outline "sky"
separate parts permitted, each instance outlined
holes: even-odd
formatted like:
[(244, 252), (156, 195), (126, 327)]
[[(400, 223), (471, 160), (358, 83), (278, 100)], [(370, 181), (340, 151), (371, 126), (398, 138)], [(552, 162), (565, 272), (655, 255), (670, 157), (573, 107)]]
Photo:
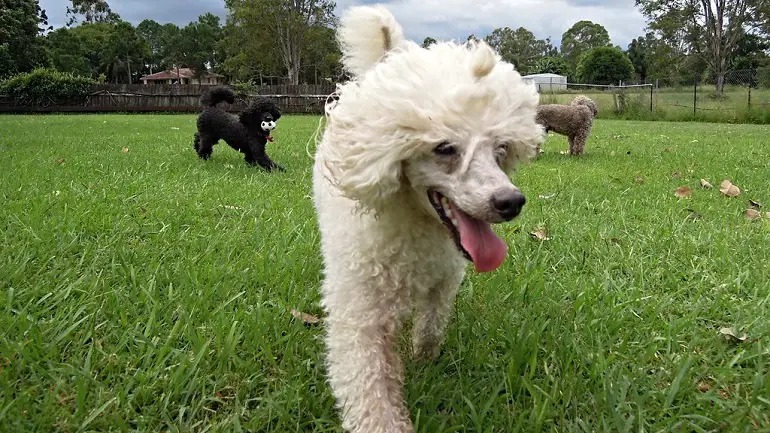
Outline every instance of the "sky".
[[(429, 36), (439, 40), (452, 39), (464, 40), (470, 33), (482, 38), (497, 27), (526, 28), (542, 39), (549, 37), (557, 47), (560, 43), (562, 34), (578, 20), (588, 20), (601, 24), (608, 30), (613, 44), (625, 49), (633, 38), (644, 34), (645, 19), (634, 6), (634, 0), (392, 0), (382, 0), (402, 25), (407, 37), (418, 42)], [(109, 5), (125, 20), (137, 24), (147, 17), (162, 23), (169, 22), (182, 26), (197, 19), (199, 15), (209, 12), (225, 17), (224, 0), (110, 0)], [(40, 0), (41, 7), (47, 11), (50, 26), (59, 27), (64, 26), (67, 5), (71, 4), (69, 0)], [(341, 9), (354, 4), (372, 3), (376, 0), (337, 0), (337, 15)]]

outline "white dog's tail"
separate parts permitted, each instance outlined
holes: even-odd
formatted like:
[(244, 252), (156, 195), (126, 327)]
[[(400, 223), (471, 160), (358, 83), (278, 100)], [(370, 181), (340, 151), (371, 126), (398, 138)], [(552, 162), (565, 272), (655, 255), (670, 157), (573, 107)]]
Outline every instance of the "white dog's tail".
[(401, 26), (384, 6), (375, 5), (373, 6), (358, 6), (349, 8), (343, 15), (341, 19), (341, 25), (338, 31), (338, 38), (343, 54), (342, 62), (345, 69), (354, 76), (362, 75), (377, 63), (391, 49), (401, 46), (405, 40)]

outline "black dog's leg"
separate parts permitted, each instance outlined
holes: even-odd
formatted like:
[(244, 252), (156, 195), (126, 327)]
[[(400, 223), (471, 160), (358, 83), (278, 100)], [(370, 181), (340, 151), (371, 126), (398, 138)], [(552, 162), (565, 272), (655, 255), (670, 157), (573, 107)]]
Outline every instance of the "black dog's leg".
[(209, 159), (213, 151), (213, 145), (216, 143), (209, 138), (196, 133), (196, 138), (195, 149), (199, 157), (200, 158), (205, 160)]
[(285, 171), (285, 169), (270, 159), (264, 151), (256, 150), (249, 150), (245, 152), (245, 158), (246, 162), (250, 165), (254, 165), (259, 164), (263, 168), (268, 171), (272, 171), (274, 169), (281, 171)]

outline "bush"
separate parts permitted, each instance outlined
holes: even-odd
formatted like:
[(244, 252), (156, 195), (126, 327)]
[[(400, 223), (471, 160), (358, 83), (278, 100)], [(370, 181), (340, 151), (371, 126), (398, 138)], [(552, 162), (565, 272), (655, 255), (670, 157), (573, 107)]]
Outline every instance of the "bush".
[(578, 77), (583, 83), (600, 84), (616, 84), (620, 81), (628, 80), (634, 75), (634, 69), (632, 63), (626, 54), (622, 51), (613, 47), (600, 47), (592, 50), (585, 54), (578, 65), (577, 72)]
[(536, 64), (534, 73), (551, 73), (569, 77), (571, 70), (569, 63), (561, 56), (550, 56), (541, 58)]
[(238, 82), (233, 82), (230, 86), (236, 93), (238, 95), (242, 97), (247, 96), (256, 92), (258, 85), (252, 81), (242, 81)]
[(81, 103), (85, 101), (90, 92), (91, 85), (97, 83), (93, 79), (48, 69), (40, 68), (28, 73), (18, 74), (0, 82), (0, 93), (9, 96), (15, 103), (34, 106), (65, 105), (75, 103)]

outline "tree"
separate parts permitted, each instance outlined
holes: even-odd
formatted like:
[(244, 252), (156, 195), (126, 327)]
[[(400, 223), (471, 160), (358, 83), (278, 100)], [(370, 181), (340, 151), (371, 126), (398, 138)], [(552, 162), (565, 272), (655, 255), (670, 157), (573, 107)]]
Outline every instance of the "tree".
[(44, 40), (40, 35), (49, 28), (45, 11), (41, 9), (37, 0), (0, 0), (0, 77), (20, 72), (29, 72), (37, 66), (48, 66), (48, 60), (44, 46)]
[(194, 69), (197, 78), (202, 77), (209, 68), (215, 69), (219, 63), (219, 52), (220, 46), (219, 42), (222, 38), (222, 31), (219, 17), (208, 13), (200, 16), (196, 22), (191, 22), (180, 31), (176, 38), (172, 38), (172, 42), (177, 64), (183, 64)]
[(431, 37), (426, 37), (423, 42), (422, 45), (423, 48), (428, 48), (429, 46), (437, 43), (437, 40)]
[(730, 64), (731, 70), (748, 70), (766, 67), (770, 61), (770, 57), (767, 52), (770, 50), (770, 40), (764, 37), (754, 34), (744, 34), (738, 41), (735, 52)]
[(312, 27), (321, 26), (330, 26), (335, 24), (335, 18), (333, 12), (336, 5), (333, 0), (226, 0), (226, 6), (230, 12), (230, 21), (271, 41), (273, 50), (277, 46), (290, 84), (298, 84), (303, 50), (307, 41), (307, 33)]
[(334, 82), (342, 74), (341, 61), (342, 53), (337, 42), (335, 30), (327, 27), (320, 27), (316, 26), (311, 28), (306, 35), (307, 39), (306, 44), (307, 49), (303, 50), (303, 58), (302, 58), (304, 81), (317, 83), (322, 80)]
[(165, 46), (168, 42), (163, 25), (151, 19), (145, 19), (136, 28), (138, 34), (147, 44), (149, 51), (146, 61), (146, 65), (149, 75), (164, 69), (165, 64), (163, 51)]
[(254, 32), (250, 32), (238, 22), (233, 22), (229, 16), (223, 31), (224, 35), (221, 47), (223, 54), (223, 60), (219, 71), (233, 81), (257, 81), (261, 83), (264, 76), (277, 76), (283, 73), (283, 61), (272, 45), (274, 39), (267, 36), (260, 37), (265, 33), (264, 29), (257, 28)]
[(767, 0), (636, 0), (636, 4), (647, 18), (649, 28), (656, 30), (666, 24), (676, 20), (684, 24), (683, 29), (686, 33), (686, 41), (694, 51), (698, 53), (712, 70), (716, 77), (716, 91), (719, 96), (723, 91), (725, 74), (730, 68), (731, 58), (735, 55), (740, 38), (751, 30), (768, 25), (761, 19), (766, 18)]
[(619, 81), (628, 80), (632, 75), (634, 71), (633, 66), (627, 55), (622, 51), (614, 47), (599, 47), (592, 50), (585, 54), (578, 66), (578, 79), (585, 83), (600, 84), (606, 85), (618, 83)]
[(101, 22), (114, 23), (120, 20), (119, 15), (113, 12), (109, 6), (106, 0), (72, 0), (72, 7), (68, 6), (66, 14), (68, 17), (67, 26), (71, 26), (78, 22), (79, 18), (82, 18), (84, 23), (96, 23)]
[(76, 75), (88, 77), (93, 77), (98, 74), (92, 67), (89, 60), (85, 41), (83, 37), (72, 29), (64, 27), (49, 33), (47, 36), (49, 56), (52, 60), (53, 66), (57, 71), (70, 73)]
[(134, 73), (139, 71), (145, 59), (149, 54), (149, 47), (129, 22), (121, 21), (113, 26), (109, 39), (108, 49), (103, 60), (108, 67), (115, 82), (119, 81), (118, 77), (121, 70), (125, 72), (128, 84), (132, 84)]
[(549, 73), (567, 76), (572, 72), (569, 63), (561, 56), (555, 55), (557, 56), (550, 56), (539, 59), (535, 64), (534, 73)]
[(611, 46), (610, 37), (605, 27), (599, 24), (585, 20), (581, 20), (576, 23), (562, 35), (561, 49), (561, 53), (569, 63), (574, 73), (582, 56), (586, 53), (595, 48)]
[(519, 27), (515, 31), (508, 27), (495, 29), (492, 33), (485, 37), (485, 41), (494, 49), (498, 52), (503, 59), (515, 65), (516, 69), (523, 75), (531, 73), (535, 68), (536, 63), (539, 59), (556, 54), (556, 50), (551, 44), (549, 39), (542, 40), (535, 37), (533, 33), (523, 27)]
[(651, 60), (651, 51), (655, 41), (655, 39), (652, 33), (648, 33), (644, 36), (634, 38), (628, 46), (627, 55), (629, 58), (640, 81), (646, 82), (649, 73)]

